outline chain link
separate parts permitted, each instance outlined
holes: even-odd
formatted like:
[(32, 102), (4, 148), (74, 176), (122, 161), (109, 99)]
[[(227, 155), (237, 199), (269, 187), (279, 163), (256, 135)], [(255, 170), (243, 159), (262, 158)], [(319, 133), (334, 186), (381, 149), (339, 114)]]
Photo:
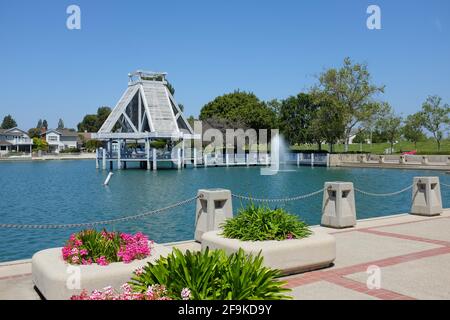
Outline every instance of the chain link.
[(374, 193), (361, 190), (357, 188), (355, 188), (355, 191), (367, 196), (381, 197), (385, 197), (394, 196), (400, 194), (409, 190), (413, 188), (414, 185), (413, 184), (401, 190), (395, 192), (389, 193)]
[(324, 189), (325, 188), (322, 188), (314, 192), (308, 194), (302, 195), (286, 198), (277, 198), (271, 199), (255, 198), (236, 194), (232, 194), (233, 197), (244, 200), (259, 202), (281, 202), (296, 201), (305, 199), (314, 196), (318, 194), (323, 193)]
[(0, 224), (0, 228), (19, 229), (64, 229), (86, 227), (92, 227), (100, 225), (106, 225), (133, 220), (144, 218), (144, 217), (155, 214), (170, 210), (184, 205), (196, 200), (198, 196), (193, 197), (176, 203), (162, 208), (150, 211), (136, 215), (113, 219), (93, 222), (84, 223), (66, 224), (59, 224), (37, 225), (15, 224)]

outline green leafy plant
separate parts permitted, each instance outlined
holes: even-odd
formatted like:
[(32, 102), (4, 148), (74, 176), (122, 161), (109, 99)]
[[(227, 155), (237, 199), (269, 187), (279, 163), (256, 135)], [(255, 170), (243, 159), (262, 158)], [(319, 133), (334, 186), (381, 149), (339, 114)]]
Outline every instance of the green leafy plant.
[(257, 206), (253, 203), (246, 207), (241, 209), (236, 217), (227, 220), (222, 224), (223, 234), (226, 238), (237, 239), (244, 241), (286, 240), (287, 239), (299, 239), (307, 237), (311, 235), (311, 231), (305, 222), (301, 221), (297, 216), (290, 214), (281, 208), (273, 209), (263, 206)]
[(245, 300), (262, 299), (273, 300), (288, 299), (291, 298), (283, 294), (291, 289), (284, 288), (285, 282), (275, 279), (281, 276), (280, 271), (267, 268), (263, 266), (263, 258), (259, 255), (255, 256), (247, 255), (241, 250), (229, 256), (222, 250), (211, 251), (207, 249), (202, 252), (195, 252), (187, 251), (183, 254), (180, 250), (176, 249), (165, 258), (161, 258), (154, 263), (150, 263), (140, 272), (133, 277), (130, 283), (136, 292), (144, 293), (151, 285), (164, 285), (170, 298), (175, 299), (180, 299), (180, 292), (185, 288), (189, 288), (192, 300)]

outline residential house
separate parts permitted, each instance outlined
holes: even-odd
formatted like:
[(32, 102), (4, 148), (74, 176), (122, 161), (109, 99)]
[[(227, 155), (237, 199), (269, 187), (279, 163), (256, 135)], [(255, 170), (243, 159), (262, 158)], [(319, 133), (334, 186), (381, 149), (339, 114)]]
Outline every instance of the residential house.
[(33, 140), (29, 137), (28, 133), (16, 127), (9, 129), (0, 129), (0, 157), (10, 153), (26, 153), (31, 155), (32, 152)]
[(45, 132), (42, 136), (43, 138), (45, 135), (45, 139), (48, 144), (49, 148), (49, 152), (53, 152), (58, 153), (63, 150), (70, 148), (78, 148), (78, 134), (76, 131), (67, 129), (52, 129)]

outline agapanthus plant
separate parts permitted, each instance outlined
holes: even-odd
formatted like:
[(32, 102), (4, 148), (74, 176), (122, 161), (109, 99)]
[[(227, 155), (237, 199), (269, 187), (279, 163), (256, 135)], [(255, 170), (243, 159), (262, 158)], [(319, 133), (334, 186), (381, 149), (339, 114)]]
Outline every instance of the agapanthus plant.
[(70, 264), (77, 264), (88, 265), (94, 263), (104, 266), (114, 262), (121, 262), (128, 263), (134, 260), (146, 258), (150, 255), (152, 242), (149, 243), (148, 237), (139, 232), (134, 235), (117, 232), (109, 232), (105, 230), (100, 232), (96, 230), (85, 230), (78, 233), (72, 234), (62, 250), (63, 259)]

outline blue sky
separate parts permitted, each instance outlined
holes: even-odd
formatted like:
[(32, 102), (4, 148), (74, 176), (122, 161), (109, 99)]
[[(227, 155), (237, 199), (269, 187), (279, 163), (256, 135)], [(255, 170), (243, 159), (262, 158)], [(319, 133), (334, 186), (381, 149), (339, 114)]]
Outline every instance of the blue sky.
[[(126, 88), (128, 72), (138, 69), (169, 72), (168, 78), (176, 88), (175, 99), (184, 104), (186, 115), (198, 115), (200, 108), (216, 96), (238, 89), (252, 91), (262, 99), (284, 98), (309, 88), (316, 80), (316, 76), (327, 67), (339, 66), (346, 55), (356, 61), (368, 63), (375, 83), (386, 85), (386, 93), (380, 98), (391, 103), (397, 112), (405, 115), (416, 112), (429, 94), (440, 94), (446, 102), (450, 102), (450, 0), (419, 1), (407, 0), (383, 1), (379, 0), (267, 1), (248, 0), (206, 1), (150, 1), (50, 0), (44, 1), (0, 0), (0, 118), (9, 113), (15, 117), (20, 127), (27, 129), (36, 125), (38, 118), (47, 118), (51, 127), (55, 127), (59, 118), (63, 118), (67, 127), (75, 127), (86, 113), (94, 113), (100, 105), (114, 106)], [(382, 30), (371, 31), (366, 28), (366, 10), (369, 4), (380, 5), (382, 14)], [(67, 30), (66, 25), (66, 7), (75, 3), (81, 7), (81, 30)]]

